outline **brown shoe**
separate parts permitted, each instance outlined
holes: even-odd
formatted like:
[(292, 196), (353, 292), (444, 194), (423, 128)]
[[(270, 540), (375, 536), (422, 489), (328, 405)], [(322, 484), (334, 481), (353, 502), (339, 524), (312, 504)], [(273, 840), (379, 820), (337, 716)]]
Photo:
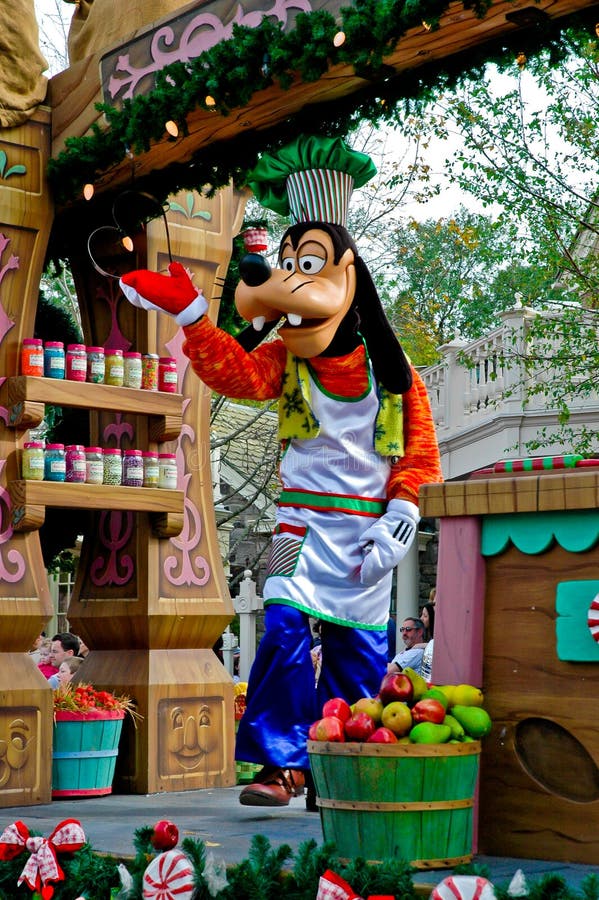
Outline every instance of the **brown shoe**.
[(279, 807), (288, 805), (291, 797), (301, 796), (304, 792), (304, 776), (301, 770), (281, 769), (266, 769), (257, 775), (256, 780), (241, 791), (239, 798), (241, 805)]

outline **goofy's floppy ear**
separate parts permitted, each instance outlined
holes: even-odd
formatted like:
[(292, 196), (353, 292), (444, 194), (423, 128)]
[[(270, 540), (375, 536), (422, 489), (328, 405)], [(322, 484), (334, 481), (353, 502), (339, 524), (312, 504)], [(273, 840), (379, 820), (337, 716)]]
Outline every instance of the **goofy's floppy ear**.
[(373, 280), (362, 258), (356, 255), (354, 262), (356, 273), (356, 305), (360, 320), (360, 331), (365, 341), (377, 381), (390, 393), (401, 394), (409, 390), (412, 385), (412, 374), (409, 362), (386, 316)]

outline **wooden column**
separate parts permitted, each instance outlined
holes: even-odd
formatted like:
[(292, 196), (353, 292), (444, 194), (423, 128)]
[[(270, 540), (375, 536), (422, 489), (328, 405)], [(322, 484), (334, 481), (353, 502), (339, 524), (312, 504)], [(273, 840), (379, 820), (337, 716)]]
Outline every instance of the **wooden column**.
[(20, 452), (28, 434), (25, 421), (15, 428), (7, 400), (7, 379), (19, 374), (20, 345), (23, 338), (32, 336), (40, 279), (53, 212), (45, 179), (45, 170), (50, 146), (50, 114), (41, 108), (25, 125), (0, 130), (0, 594), (0, 719), (0, 807), (48, 802), (50, 798), (52, 695), (46, 681), (26, 652), (51, 615), (51, 602), (37, 532), (15, 534), (9, 485), (20, 477)]
[[(133, 696), (144, 719), (135, 729), (129, 721), (124, 727), (114, 789), (132, 793), (185, 790), (235, 784), (233, 756), (234, 726), (232, 680), (211, 649), (234, 613), (220, 557), (212, 497), (209, 443), (209, 390), (199, 381), (182, 352), (183, 333), (168, 315), (134, 310), (121, 294), (116, 282), (98, 281), (87, 261), (82, 260), (78, 280), (86, 291), (86, 326), (96, 341), (177, 358), (181, 417), (160, 415), (160, 395), (155, 395), (156, 415), (150, 423), (147, 416), (104, 411), (95, 422), (94, 433), (100, 445), (152, 448), (177, 455), (178, 487), (185, 495), (181, 513), (150, 522), (146, 512), (104, 511), (97, 516), (84, 541), (81, 567), (68, 617), (72, 627), (93, 650), (78, 674), (80, 679)], [(225, 277), (233, 238), (243, 217), (245, 197), (227, 187), (208, 200), (196, 193), (173, 198), (168, 220), (173, 258), (190, 267), (208, 299), (220, 294), (214, 279)], [(168, 264), (167, 235), (161, 218), (147, 225), (146, 267), (163, 272)], [(216, 316), (217, 300), (211, 305)]]

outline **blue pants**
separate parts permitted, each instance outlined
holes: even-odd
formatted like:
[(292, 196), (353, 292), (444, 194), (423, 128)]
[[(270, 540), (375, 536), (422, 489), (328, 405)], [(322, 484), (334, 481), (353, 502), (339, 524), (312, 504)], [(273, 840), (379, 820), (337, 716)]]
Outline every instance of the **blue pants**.
[(333, 697), (342, 697), (350, 704), (363, 696), (376, 696), (386, 669), (387, 633), (337, 625), (323, 620), (321, 624), (322, 667), (317, 687), (311, 654), (312, 638), (308, 615), (284, 604), (268, 604), (265, 615), (266, 632), (260, 643), (249, 676), (246, 711), (239, 723), (235, 755), (237, 760), (296, 769), (309, 769), (309, 762), (306, 745), (310, 725), (322, 716), (322, 703)]

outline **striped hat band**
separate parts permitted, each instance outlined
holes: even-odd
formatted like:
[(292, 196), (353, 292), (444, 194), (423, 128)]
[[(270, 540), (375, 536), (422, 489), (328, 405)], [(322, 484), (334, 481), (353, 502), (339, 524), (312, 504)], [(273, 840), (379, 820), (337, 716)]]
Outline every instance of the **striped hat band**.
[(286, 186), (290, 208), (291, 218), (294, 223), (317, 221), (346, 226), (349, 202), (353, 188), (354, 180), (352, 176), (344, 172), (328, 169), (311, 169), (292, 173), (287, 177)]

